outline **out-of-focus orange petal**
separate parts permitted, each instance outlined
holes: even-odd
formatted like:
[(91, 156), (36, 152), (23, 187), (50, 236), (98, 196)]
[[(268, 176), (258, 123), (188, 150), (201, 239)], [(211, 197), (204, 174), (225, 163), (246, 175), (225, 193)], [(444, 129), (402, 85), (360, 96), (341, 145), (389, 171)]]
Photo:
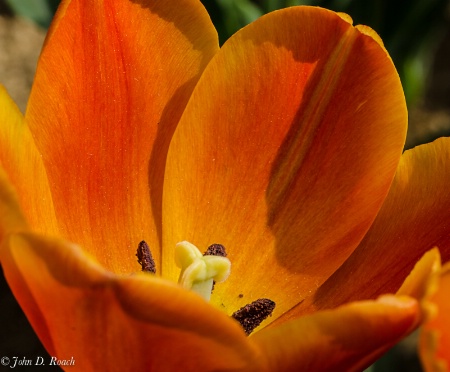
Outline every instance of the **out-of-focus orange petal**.
[(0, 86), (0, 164), (8, 175), (9, 181), (13, 184), (18, 196), (21, 208), (25, 215), (28, 222), (35, 230), (47, 233), (57, 233), (57, 226), (50, 191), (46, 174), (41, 157), (37, 150), (28, 127), (25, 123), (23, 116), (16, 105), (9, 96), (3, 86)]
[(169, 141), (194, 86), (203, 69), (218, 48), (217, 33), (199, 0), (166, 1), (151, 1), (107, 0), (101, 1), (74, 0), (63, 2), (42, 51), (26, 115), (27, 120), (45, 164), (61, 233), (70, 240), (78, 243), (98, 258), (101, 263), (114, 272), (127, 273), (139, 269), (134, 256), (138, 244), (142, 239), (148, 242), (158, 264), (161, 227), (161, 208), (163, 173)]
[(11, 235), (0, 251), (7, 280), (35, 330), (51, 355), (64, 359), (75, 358), (77, 370), (90, 371), (106, 370), (111, 371), (139, 370), (158, 371), (171, 371), (178, 370), (195, 371), (241, 369), (249, 363), (256, 363), (257, 349), (249, 343), (240, 326), (220, 311), (215, 309), (200, 297), (156, 276), (143, 274), (120, 276), (107, 272), (75, 245), (30, 234)]
[(450, 291), (450, 264), (446, 264), (436, 276), (434, 282), (430, 287), (430, 295), (427, 299), (428, 306), (432, 306), (432, 312), (423, 326), (421, 330), (419, 345), (419, 349), (421, 360), (426, 371), (441, 372), (450, 371), (450, 299), (449, 295)]
[(402, 150), (406, 126), (406, 110), (401, 86), (396, 71), (384, 49), (370, 37), (363, 34), (333, 12), (314, 7), (293, 7), (264, 16), (229, 39), (204, 72), (183, 115), (170, 146), (165, 177), (163, 208), (164, 276), (175, 278), (178, 272), (171, 260), (176, 241), (189, 240), (204, 250), (211, 243), (224, 244), (232, 264), (232, 272), (227, 282), (215, 289), (213, 301), (230, 312), (258, 298), (268, 297), (277, 303), (273, 319), (301, 301), (319, 286), (349, 255), (369, 228), (389, 188)]
[(374, 298), (383, 293), (391, 293), (396, 292), (421, 256), (433, 247), (438, 247), (444, 262), (450, 259), (450, 236), (448, 228), (450, 217), (450, 201), (448, 194), (450, 183), (450, 138), (441, 138), (432, 143), (420, 146), (405, 152), (400, 162), (395, 178), (388, 196), (376, 219), (361, 244), (336, 273), (319, 289), (317, 293), (288, 316), (296, 317), (303, 313), (325, 308), (334, 307), (347, 302), (361, 299)]
[(263, 330), (257, 333), (250, 339), (261, 348), (262, 355), (266, 356), (270, 371), (360, 371), (369, 365), (415, 327), (420, 316), (419, 306), (416, 300), (407, 297), (383, 296), (378, 300), (352, 303), (333, 310), (324, 311), (300, 318), (277, 327)]

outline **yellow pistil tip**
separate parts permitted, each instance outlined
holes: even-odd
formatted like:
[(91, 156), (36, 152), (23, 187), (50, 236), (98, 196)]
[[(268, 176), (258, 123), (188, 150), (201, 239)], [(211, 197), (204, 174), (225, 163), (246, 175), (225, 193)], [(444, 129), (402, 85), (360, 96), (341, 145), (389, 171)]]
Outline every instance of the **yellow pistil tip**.
[(179, 282), (184, 288), (195, 291), (207, 300), (210, 299), (213, 282), (222, 282), (226, 280), (230, 274), (231, 266), (230, 260), (225, 257), (209, 255), (204, 256), (196, 246), (186, 241), (176, 244), (175, 255), (175, 261), (177, 265), (181, 270)]

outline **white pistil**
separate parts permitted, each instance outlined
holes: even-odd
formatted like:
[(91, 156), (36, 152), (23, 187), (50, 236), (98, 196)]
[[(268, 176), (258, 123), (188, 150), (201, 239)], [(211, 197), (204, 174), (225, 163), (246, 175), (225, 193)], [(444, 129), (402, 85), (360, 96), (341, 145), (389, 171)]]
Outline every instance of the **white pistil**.
[(208, 301), (210, 299), (213, 282), (222, 282), (226, 280), (230, 274), (231, 262), (225, 257), (210, 255), (203, 256), (196, 246), (186, 241), (176, 244), (175, 259), (177, 266), (181, 268), (179, 283), (185, 288), (196, 292)]

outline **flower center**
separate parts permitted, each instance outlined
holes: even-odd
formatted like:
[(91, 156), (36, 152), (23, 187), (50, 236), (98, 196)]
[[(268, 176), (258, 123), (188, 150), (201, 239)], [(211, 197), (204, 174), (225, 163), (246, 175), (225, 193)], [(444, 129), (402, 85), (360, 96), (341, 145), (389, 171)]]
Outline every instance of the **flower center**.
[[(175, 255), (175, 261), (177, 265), (181, 270), (178, 282), (183, 288), (194, 291), (208, 301), (209, 301), (216, 282), (222, 282), (226, 280), (230, 274), (231, 268), (231, 263), (227, 256), (225, 249), (222, 245), (216, 244), (210, 245), (203, 255), (196, 246), (189, 242), (184, 241), (176, 244)], [(246, 334), (248, 335), (268, 317), (271, 315), (276, 305), (274, 301), (263, 298), (246, 305), (232, 314), (231, 317), (240, 323)], [(145, 241), (141, 241), (138, 246), (136, 255), (143, 271), (156, 274), (156, 266), (151, 253), (149, 247)]]
[(228, 278), (231, 268), (231, 263), (228, 258), (222, 256), (218, 256), (210, 254), (203, 255), (196, 246), (186, 241), (176, 244), (175, 257), (175, 262), (181, 269), (180, 277), (178, 282), (185, 288), (196, 292), (208, 301), (210, 300), (211, 294), (213, 288), (214, 282), (223, 282)]

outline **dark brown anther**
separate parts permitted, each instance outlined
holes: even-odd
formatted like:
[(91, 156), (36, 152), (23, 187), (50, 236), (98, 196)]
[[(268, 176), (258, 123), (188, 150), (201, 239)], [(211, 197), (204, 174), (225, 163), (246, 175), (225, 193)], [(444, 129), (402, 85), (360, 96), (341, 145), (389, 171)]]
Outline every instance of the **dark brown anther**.
[[(210, 255), (225, 257), (227, 257), (227, 254), (224, 246), (220, 244), (211, 244), (204, 253), (203, 256)], [(214, 290), (215, 286), (215, 281), (213, 281), (211, 292)]]
[(138, 263), (142, 266), (142, 271), (149, 272), (150, 272), (154, 274), (156, 273), (156, 267), (148, 245), (145, 241), (141, 241), (138, 246), (136, 255), (138, 259)]
[(224, 245), (219, 244), (213, 244), (209, 246), (206, 251), (203, 255), (212, 255), (224, 257), (228, 257), (227, 256)]
[(259, 299), (246, 305), (234, 313), (233, 313), (231, 317), (238, 321), (243, 328), (246, 334), (248, 335), (257, 327), (261, 324), (261, 322), (271, 315), (276, 306), (275, 302), (269, 299)]

